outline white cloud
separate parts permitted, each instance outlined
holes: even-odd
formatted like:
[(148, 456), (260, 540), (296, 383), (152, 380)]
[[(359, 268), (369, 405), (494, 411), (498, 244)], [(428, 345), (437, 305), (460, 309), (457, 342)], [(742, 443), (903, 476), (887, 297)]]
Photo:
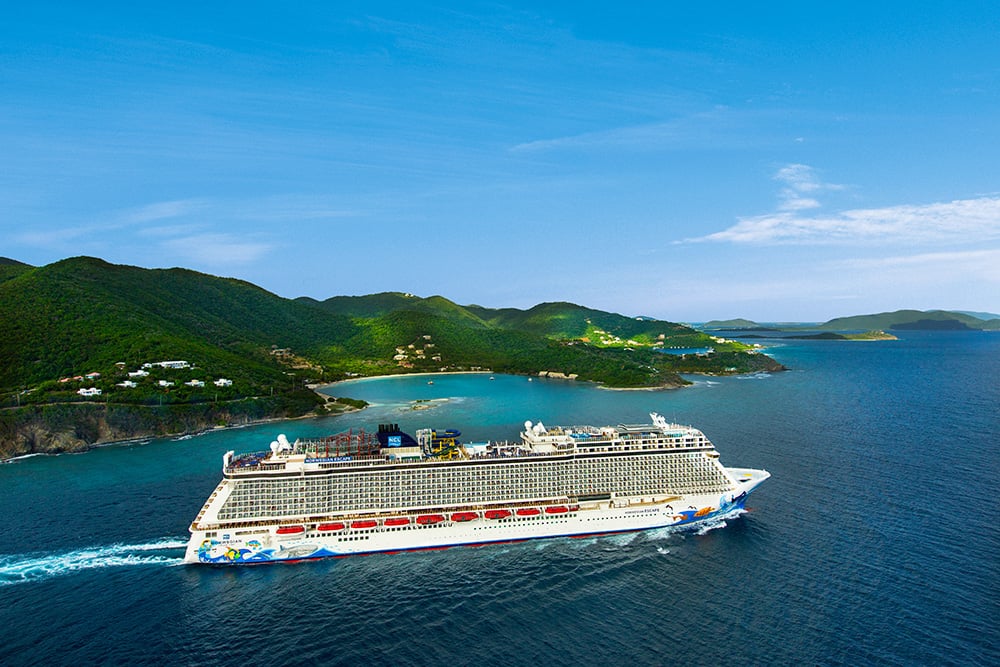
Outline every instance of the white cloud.
[(538, 153), (557, 150), (583, 150), (606, 149), (647, 151), (651, 150), (698, 149), (717, 149), (769, 144), (779, 140), (780, 132), (764, 131), (789, 115), (785, 112), (766, 110), (742, 110), (719, 106), (704, 111), (689, 113), (664, 121), (634, 125), (615, 127), (565, 136), (526, 142), (512, 146), (509, 150), (514, 153)]
[(177, 200), (152, 203), (135, 209), (126, 213), (122, 216), (127, 222), (142, 223), (187, 216), (206, 208), (206, 202), (195, 199), (186, 200)]
[(166, 248), (178, 254), (184, 259), (197, 263), (215, 266), (222, 264), (242, 264), (254, 262), (271, 250), (271, 244), (248, 240), (244, 237), (223, 233), (205, 233), (171, 239), (161, 244)]
[(849, 270), (886, 270), (915, 268), (925, 270), (945, 269), (952, 274), (965, 274), (969, 279), (973, 276), (1000, 282), (1000, 248), (962, 251), (922, 253), (913, 255), (871, 258), (860, 258), (846, 259), (831, 264), (835, 268)]
[(780, 194), (779, 209), (785, 211), (797, 211), (821, 207), (820, 201), (811, 196), (805, 196), (827, 190), (842, 190), (844, 186), (822, 182), (812, 167), (802, 164), (790, 164), (780, 169), (773, 178), (785, 184)]
[(925, 204), (907, 204), (880, 208), (852, 209), (824, 215), (802, 215), (802, 211), (817, 208), (821, 205), (814, 195), (824, 191), (842, 190), (844, 186), (822, 182), (810, 166), (798, 164), (791, 164), (779, 170), (774, 179), (786, 184), (780, 193), (776, 212), (759, 216), (740, 218), (736, 224), (725, 230), (686, 241), (709, 241), (765, 245), (797, 244), (908, 243), (924, 244), (945, 242), (964, 243), (979, 243), (1000, 239), (1000, 197), (992, 196)]

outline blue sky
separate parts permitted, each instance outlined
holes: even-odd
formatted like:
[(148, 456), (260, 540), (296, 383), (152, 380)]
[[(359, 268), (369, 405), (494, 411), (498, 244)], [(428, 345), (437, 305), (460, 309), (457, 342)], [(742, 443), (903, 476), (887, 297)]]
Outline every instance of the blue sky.
[(494, 307), (523, 307), (560, 299), (610, 311), (681, 321), (742, 317), (763, 321), (809, 321), (902, 308), (1000, 311), (1000, 6), (992, 2), (878, 4), (869, 2), (542, 3), (305, 2), (299, 3), (37, 3), (6, 7), (0, 36), (0, 255), (38, 265), (81, 254), (144, 267), (181, 267), (248, 280), (284, 297), (319, 297), (395, 290)]

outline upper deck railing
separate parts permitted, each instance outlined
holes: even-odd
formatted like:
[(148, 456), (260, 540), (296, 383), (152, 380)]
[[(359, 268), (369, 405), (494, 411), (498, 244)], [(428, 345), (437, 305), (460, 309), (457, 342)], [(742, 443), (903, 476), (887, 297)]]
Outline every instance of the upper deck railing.
[[(549, 434), (570, 436), (566, 441), (545, 443), (553, 445), (555, 451), (533, 451), (530, 441), (489, 443), (486, 451), (470, 452), (460, 446), (457, 462), (537, 460), (541, 458), (561, 458), (581, 453), (689, 449), (709, 449), (714, 446), (698, 431), (692, 429), (682, 433), (644, 432), (615, 432), (613, 436), (592, 427), (574, 427), (556, 432), (554, 428)], [(400, 458), (380, 448), (377, 442), (360, 441), (355, 439), (330, 438), (297, 440), (289, 452), (260, 452), (244, 454), (232, 459), (224, 469), (225, 474), (252, 474), (262, 472), (289, 470), (289, 462), (295, 470), (311, 469), (346, 469), (388, 465), (425, 466), (438, 465), (446, 459), (425, 452), (422, 457)]]

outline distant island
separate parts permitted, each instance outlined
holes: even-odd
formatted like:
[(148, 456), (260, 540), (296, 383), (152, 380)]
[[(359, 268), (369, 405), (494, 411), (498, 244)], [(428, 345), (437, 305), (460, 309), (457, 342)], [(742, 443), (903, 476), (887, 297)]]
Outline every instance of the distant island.
[(154, 270), (111, 264), (97, 258), (77, 257), (39, 267), (0, 258), (0, 459), (40, 452), (77, 451), (101, 443), (156, 436), (185, 434), (218, 427), (359, 408), (349, 397), (328, 400), (311, 389), (347, 378), (401, 373), (485, 370), (598, 383), (614, 388), (670, 388), (690, 384), (681, 374), (732, 374), (782, 370), (782, 366), (756, 346), (696, 330), (682, 324), (605, 312), (565, 302), (543, 303), (527, 310), (461, 306), (439, 295), (425, 298), (397, 292), (326, 299), (285, 299), (246, 282), (180, 269)]
[(875, 330), (866, 332), (851, 334), (844, 334), (833, 332), (825, 332), (814, 334), (789, 335), (782, 337), (786, 339), (813, 340), (843, 340), (866, 341), (875, 341), (898, 340), (898, 337), (880, 330)]
[[(946, 330), (974, 330), (993, 331), (1000, 330), (1000, 315), (959, 311), (933, 310), (929, 311), (909, 310), (900, 310), (889, 312), (836, 318), (820, 324), (792, 324), (784, 323), (763, 325), (747, 319), (715, 320), (703, 324), (700, 328), (706, 331), (777, 331), (792, 332), (806, 329), (818, 331), (849, 332), (865, 331)], [(854, 338), (865, 340), (872, 338)]]

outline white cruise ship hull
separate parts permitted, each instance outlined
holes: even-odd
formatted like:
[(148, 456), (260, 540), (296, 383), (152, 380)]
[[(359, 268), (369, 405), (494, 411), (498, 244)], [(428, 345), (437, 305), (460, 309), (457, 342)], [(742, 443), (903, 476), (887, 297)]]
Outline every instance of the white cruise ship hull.
[(459, 546), (476, 546), (557, 537), (581, 537), (673, 527), (697, 526), (730, 515), (744, 507), (747, 497), (770, 474), (762, 470), (726, 468), (735, 486), (721, 494), (685, 495), (666, 498), (614, 498), (596, 501), (581, 500), (578, 504), (518, 506), (459, 512), (423, 511), (398, 516), (336, 521), (278, 521), (249, 526), (203, 530), (194, 525), (185, 556), (185, 562), (228, 565), (297, 561), (362, 554), (441, 549)]

